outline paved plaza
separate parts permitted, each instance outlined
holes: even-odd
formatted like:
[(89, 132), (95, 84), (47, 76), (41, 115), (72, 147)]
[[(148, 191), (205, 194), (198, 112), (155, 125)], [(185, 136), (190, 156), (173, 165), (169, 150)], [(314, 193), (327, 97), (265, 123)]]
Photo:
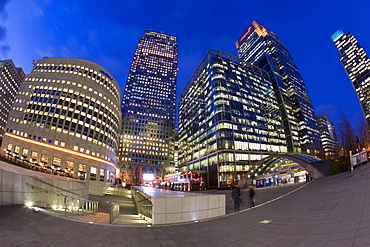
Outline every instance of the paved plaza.
[[(280, 246), (284, 247), (295, 246), (337, 246), (370, 246), (370, 164), (355, 170), (353, 175), (349, 172), (344, 173), (317, 180), (309, 183), (292, 186), (282, 186), (273, 188), (257, 189), (256, 194), (257, 206), (249, 210), (245, 204), (240, 212), (234, 213), (228, 204), (228, 214), (224, 217), (196, 223), (148, 227), (144, 224), (139, 222), (135, 224), (116, 223), (112, 225), (95, 223), (90, 225), (87, 221), (66, 219), (35, 211), (19, 205), (0, 207), (0, 246), (148, 246), (251, 246), (255, 247), (264, 246)], [(271, 198), (269, 203), (264, 203), (262, 198)], [(271, 200), (282, 195), (286, 195), (276, 200)], [(288, 189), (293, 192), (286, 194)]]

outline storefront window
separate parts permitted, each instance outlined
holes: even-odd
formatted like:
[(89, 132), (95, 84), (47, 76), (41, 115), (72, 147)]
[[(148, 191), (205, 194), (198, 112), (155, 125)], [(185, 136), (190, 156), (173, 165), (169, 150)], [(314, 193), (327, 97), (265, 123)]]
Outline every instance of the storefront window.
[(79, 179), (81, 180), (85, 180), (86, 178), (86, 165), (82, 164), (79, 164), (79, 172), (78, 176), (79, 174)]
[(65, 170), (67, 176), (72, 177), (73, 177), (74, 169), (74, 162), (70, 161), (66, 161)]
[(53, 164), (54, 168), (58, 170), (59, 168), (60, 170), (61, 163), (61, 159), (57, 157), (53, 157)]
[(19, 154), (20, 152), (20, 147), (16, 145), (15, 144), (14, 152), (15, 154)]
[(100, 169), (100, 181), (104, 181), (105, 171), (105, 169)]
[(22, 153), (22, 157), (25, 158), (28, 156), (28, 149), (24, 148), (23, 147)]
[(36, 162), (37, 161), (38, 153), (36, 151), (32, 151), (31, 153), (31, 157), (30, 162)]
[(41, 163), (44, 165), (48, 163), (48, 155), (46, 154), (41, 154)]
[(95, 167), (91, 167), (90, 178), (90, 180), (96, 180), (96, 176), (97, 168)]

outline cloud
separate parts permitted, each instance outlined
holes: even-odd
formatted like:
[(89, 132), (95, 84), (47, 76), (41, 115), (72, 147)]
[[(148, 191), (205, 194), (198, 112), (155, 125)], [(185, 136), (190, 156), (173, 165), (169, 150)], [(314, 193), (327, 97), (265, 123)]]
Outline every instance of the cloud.
[[(6, 59), (8, 55), (10, 48), (9, 44), (6, 41), (6, 31), (7, 31), (6, 27), (0, 24), (0, 59)], [(6, 12), (5, 7), (8, 2), (10, 1), (6, 0), (0, 0), (0, 17), (1, 15), (4, 19), (6, 16)]]
[(8, 45), (1, 45), (0, 48), (1, 53), (3, 53), (3, 54), (8, 52), (9, 50), (10, 52), (10, 46)]
[(0, 40), (4, 40), (6, 35), (6, 28), (4, 26), (0, 25)]
[(43, 49), (37, 48), (35, 48), (35, 54), (37, 54), (40, 58), (45, 57), (54, 57), (55, 49), (50, 45), (46, 45), (48, 46), (44, 46)]
[(0, 13), (4, 11), (5, 9), (6, 4), (10, 1), (8, 0), (0, 0)]

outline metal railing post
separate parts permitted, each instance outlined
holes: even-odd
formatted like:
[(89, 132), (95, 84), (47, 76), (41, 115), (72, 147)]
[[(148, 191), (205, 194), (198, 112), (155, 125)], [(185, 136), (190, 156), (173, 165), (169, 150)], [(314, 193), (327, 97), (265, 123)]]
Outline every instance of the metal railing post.
[(67, 217), (67, 196), (65, 196), (64, 199), (64, 205), (65, 217)]

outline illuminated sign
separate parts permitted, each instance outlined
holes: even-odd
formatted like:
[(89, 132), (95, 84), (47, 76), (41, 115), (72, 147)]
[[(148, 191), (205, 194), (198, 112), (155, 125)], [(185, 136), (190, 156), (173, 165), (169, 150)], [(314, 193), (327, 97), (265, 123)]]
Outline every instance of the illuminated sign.
[(343, 31), (339, 29), (340, 30), (338, 30), (331, 36), (331, 40), (334, 42), (335, 42), (341, 37), (344, 35)]
[(267, 31), (264, 26), (261, 25), (255, 21), (253, 21), (252, 24), (255, 28), (257, 35), (261, 37), (264, 37), (268, 35)]
[(240, 41), (244, 40), (249, 33), (251, 32), (252, 28), (253, 27), (249, 27), (247, 31), (245, 33), (240, 39)]
[(113, 80), (113, 78), (106, 72), (102, 70), (100, 70), (101, 73), (105, 75), (111, 80)]
[(153, 181), (154, 179), (154, 174), (143, 174), (143, 180), (146, 181)]

